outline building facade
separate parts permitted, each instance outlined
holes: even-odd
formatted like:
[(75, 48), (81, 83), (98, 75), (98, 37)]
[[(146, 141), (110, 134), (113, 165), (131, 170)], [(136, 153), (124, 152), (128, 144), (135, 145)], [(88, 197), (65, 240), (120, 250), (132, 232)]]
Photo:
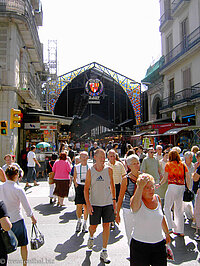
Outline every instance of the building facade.
[[(38, 27), (42, 25), (43, 17), (42, 6), (40, 0), (0, 0), (0, 120), (7, 120), (9, 126), (10, 118), (10, 112), (11, 108), (20, 109), (22, 110), (28, 107), (42, 109), (41, 74), (44, 69), (43, 62), (43, 47), (40, 41), (38, 33)], [(21, 145), (17, 142), (23, 141), (23, 130), (16, 128), (12, 130), (8, 127), (8, 132), (7, 136), (0, 136), (0, 155), (1, 153), (0, 163), (2, 164), (3, 155), (7, 153), (18, 153)]]
[(189, 125), (193, 125), (200, 126), (200, 77), (199, 73), (200, 65), (200, 0), (160, 0), (160, 11), (161, 15), (160, 20), (160, 26), (163, 62), (160, 68), (160, 73), (163, 77), (164, 89), (160, 113), (167, 117), (171, 117), (174, 110), (177, 118), (182, 123), (189, 123)]
[[(149, 137), (152, 143), (157, 144), (160, 138), (166, 143), (171, 143), (174, 145), (179, 145), (183, 148), (189, 148), (195, 144), (200, 145), (200, 77), (199, 73), (200, 65), (200, 0), (160, 0), (160, 25), (162, 57), (153, 65), (148, 69), (145, 77), (141, 82), (148, 85), (147, 93), (148, 97), (148, 121), (140, 129), (140, 133), (136, 136)], [(155, 133), (152, 129), (156, 129)], [(148, 129), (148, 131), (143, 131)]]

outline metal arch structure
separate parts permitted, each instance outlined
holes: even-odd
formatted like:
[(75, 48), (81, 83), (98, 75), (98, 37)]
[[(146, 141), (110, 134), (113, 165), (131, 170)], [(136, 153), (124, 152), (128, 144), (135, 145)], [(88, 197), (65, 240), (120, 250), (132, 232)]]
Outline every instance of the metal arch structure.
[(64, 89), (72, 80), (82, 73), (90, 69), (95, 69), (99, 71), (108, 76), (117, 82), (123, 89), (126, 93), (132, 105), (135, 114), (136, 122), (137, 125), (140, 124), (141, 119), (140, 114), (141, 116), (140, 108), (141, 110), (141, 101), (140, 103), (141, 95), (141, 85), (140, 83), (110, 69), (102, 65), (95, 62), (93, 62), (77, 69), (60, 76), (56, 79), (58, 80), (54, 82), (50, 80), (51, 86), (49, 86), (49, 94), (51, 95), (50, 99), (49, 104), (50, 109), (53, 111), (57, 100)]

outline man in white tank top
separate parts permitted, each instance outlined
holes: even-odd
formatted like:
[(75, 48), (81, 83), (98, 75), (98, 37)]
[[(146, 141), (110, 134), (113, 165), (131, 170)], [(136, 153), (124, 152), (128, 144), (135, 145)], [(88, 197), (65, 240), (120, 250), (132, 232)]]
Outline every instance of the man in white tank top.
[(108, 166), (104, 166), (105, 160), (105, 151), (102, 149), (97, 149), (94, 154), (94, 158), (97, 162), (88, 170), (86, 178), (84, 192), (86, 203), (88, 210), (89, 215), (90, 213), (90, 225), (89, 230), (90, 236), (88, 240), (88, 244), (87, 245), (89, 249), (92, 249), (94, 242), (94, 234), (99, 223), (101, 223), (101, 218), (103, 221), (103, 247), (102, 251), (100, 255), (100, 259), (105, 263), (109, 263), (110, 259), (108, 258), (107, 249), (107, 244), (109, 239), (110, 229), (110, 223), (114, 221), (114, 210), (116, 209), (116, 205), (115, 190), (113, 178), (113, 170)]
[(76, 208), (76, 213), (78, 220), (76, 228), (76, 231), (77, 233), (81, 231), (82, 221), (81, 223), (82, 208), (84, 208), (84, 221), (82, 229), (83, 234), (88, 232), (87, 227), (87, 220), (88, 214), (85, 200), (84, 195), (84, 188), (87, 171), (89, 168), (87, 164), (87, 161), (89, 157), (87, 152), (86, 151), (82, 151), (80, 154), (80, 163), (76, 165), (75, 164), (74, 173), (74, 179), (73, 179), (76, 190), (75, 200)]

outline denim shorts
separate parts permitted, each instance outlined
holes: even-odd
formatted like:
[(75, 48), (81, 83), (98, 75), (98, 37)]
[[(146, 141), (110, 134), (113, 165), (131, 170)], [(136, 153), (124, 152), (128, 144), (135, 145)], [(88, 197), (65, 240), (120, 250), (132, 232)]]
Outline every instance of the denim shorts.
[(24, 220), (22, 219), (14, 223), (12, 223), (12, 229), (11, 229), (14, 233), (18, 241), (18, 246), (24, 246), (28, 245), (28, 240), (27, 231)]

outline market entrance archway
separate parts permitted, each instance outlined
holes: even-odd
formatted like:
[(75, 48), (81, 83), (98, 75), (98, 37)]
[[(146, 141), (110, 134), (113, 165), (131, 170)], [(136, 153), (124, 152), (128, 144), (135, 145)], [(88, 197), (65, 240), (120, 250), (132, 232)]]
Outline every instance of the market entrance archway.
[[(132, 129), (134, 125), (139, 124), (140, 120), (140, 83), (126, 77), (120, 74), (97, 63), (92, 63), (90, 64), (68, 73), (59, 77), (56, 86), (56, 97), (52, 97), (49, 103), (55, 114), (74, 118), (71, 128), (72, 131), (80, 135), (87, 133), (92, 129), (98, 126), (102, 126), (111, 129), (117, 128), (124, 129), (128, 128)], [(95, 88), (92, 88), (96, 81), (100, 82), (98, 86), (102, 86), (101, 94), (95, 93)], [(92, 83), (88, 85), (94, 90), (89, 95), (87, 88), (88, 82), (92, 80)]]

